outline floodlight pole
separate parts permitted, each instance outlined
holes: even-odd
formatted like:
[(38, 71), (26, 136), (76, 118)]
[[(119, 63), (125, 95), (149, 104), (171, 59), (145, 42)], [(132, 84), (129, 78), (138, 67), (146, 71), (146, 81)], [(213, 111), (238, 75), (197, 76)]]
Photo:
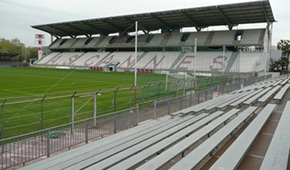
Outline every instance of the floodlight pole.
[(166, 73), (166, 77), (165, 88), (166, 92), (168, 89), (168, 70)]
[(223, 68), (222, 73), (224, 76), (225, 68), (225, 45), (223, 45)]
[(138, 21), (136, 21), (135, 24), (135, 72), (134, 70), (135, 75), (134, 80), (135, 92), (134, 96), (135, 104), (136, 106), (136, 102), (137, 88), (137, 50), (138, 34)]
[(194, 59), (195, 63), (194, 68), (194, 88), (195, 90), (196, 78), (196, 69), (197, 55), (197, 38), (195, 38), (195, 42), (194, 53)]

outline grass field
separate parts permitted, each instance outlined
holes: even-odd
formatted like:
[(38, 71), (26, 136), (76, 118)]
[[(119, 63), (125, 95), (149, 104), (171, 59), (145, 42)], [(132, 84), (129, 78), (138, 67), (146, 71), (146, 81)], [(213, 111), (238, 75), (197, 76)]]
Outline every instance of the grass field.
[[(134, 74), (130, 73), (108, 72), (99, 72), (80, 70), (65, 70), (37, 68), (0, 68), (0, 103), (3, 103), (6, 98), (6, 103), (3, 108), (4, 114), (4, 131), (5, 137), (13, 136), (33, 131), (40, 130), (41, 102), (32, 100), (43, 98), (46, 94), (46, 98), (43, 102), (43, 128), (46, 128), (70, 122), (71, 116), (71, 111), (72, 101), (71, 96), (76, 90), (75, 104), (74, 102), (75, 112), (75, 121), (91, 117), (93, 116), (93, 104), (94, 100), (92, 95), (87, 95), (88, 93), (92, 94), (100, 89), (101, 91), (97, 97), (98, 114), (112, 112), (114, 108), (113, 101), (115, 95), (114, 91), (117, 87), (121, 87), (117, 92), (117, 110), (128, 108), (133, 104), (134, 91), (129, 89), (134, 83)], [(179, 84), (174, 83), (170, 84), (167, 90), (165, 90), (165, 75), (155, 74), (138, 74), (138, 86), (137, 99), (146, 98), (160, 94), (175, 94), (176, 89), (183, 88), (183, 83)], [(206, 84), (208, 80), (198, 81), (200, 86)], [(216, 79), (210, 83), (218, 83), (222, 80)], [(140, 88), (148, 83), (153, 83), (148, 87)], [(158, 88), (158, 82), (163, 82)], [(169, 79), (176, 81), (176, 78)], [(191, 87), (190, 83), (187, 85)]]

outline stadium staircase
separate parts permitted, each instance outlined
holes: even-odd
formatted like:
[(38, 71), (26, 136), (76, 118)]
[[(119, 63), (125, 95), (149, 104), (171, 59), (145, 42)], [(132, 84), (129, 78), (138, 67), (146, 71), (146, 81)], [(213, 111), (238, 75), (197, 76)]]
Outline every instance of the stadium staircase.
[(267, 60), (270, 56), (270, 54), (266, 52), (264, 52), (261, 59), (260, 59), (259, 63), (257, 63), (255, 70), (257, 72), (264, 71), (267, 67)]
[(205, 44), (211, 44), (212, 41), (214, 36), (214, 32), (210, 32), (205, 42)]
[(231, 56), (229, 61), (225, 70), (225, 72), (229, 72), (230, 71), (232, 67), (239, 55), (239, 52), (233, 52)]
[(172, 34), (166, 34), (160, 44), (160, 46), (165, 46), (169, 40), (171, 38)]
[(76, 41), (75, 41), (71, 44), (69, 48), (71, 48), (81, 39), (76, 39)]
[(105, 60), (114, 53), (108, 53), (105, 57), (98, 62), (95, 66), (97, 66)]
[(174, 69), (176, 66), (186, 53), (182, 52), (181, 52), (177, 58), (171, 66), (170, 69)]
[(105, 36), (101, 36), (99, 40), (97, 42), (95, 46), (99, 46), (101, 43), (101, 41), (102, 43), (105, 38)]
[[(142, 59), (145, 55), (146, 56), (147, 53), (148, 55), (148, 52), (144, 52), (144, 54), (143, 52), (139, 58), (137, 58), (137, 62), (139, 63)], [(133, 68), (134, 67), (135, 69), (135, 64), (133, 64), (129, 67)]]

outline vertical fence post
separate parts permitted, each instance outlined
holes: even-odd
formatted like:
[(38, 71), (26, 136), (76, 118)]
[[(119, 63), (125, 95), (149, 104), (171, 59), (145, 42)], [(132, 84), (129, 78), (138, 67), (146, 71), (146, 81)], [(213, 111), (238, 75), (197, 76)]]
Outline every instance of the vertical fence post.
[[(142, 103), (144, 106), (144, 89), (146, 88), (147, 84), (146, 84), (144, 85), (143, 85), (141, 89), (142, 89)], [(147, 93), (147, 98), (148, 96), (148, 92)], [(146, 90), (148, 91), (148, 89)]]
[(117, 113), (115, 111), (114, 116), (114, 133), (117, 133)]
[(93, 123), (94, 127), (96, 127), (97, 121), (97, 96), (100, 91), (99, 89), (94, 95), (94, 108), (93, 115), (94, 119), (93, 117)]
[[(5, 99), (2, 104), (2, 119), (1, 132), (0, 136), (2, 141), (1, 144), (1, 154), (5, 153), (4, 152), (4, 137), (5, 139), (4, 132), (4, 119), (5, 121), (4, 116), (4, 106), (7, 100)], [(1, 155), (1, 165), (3, 169), (3, 162), (2, 164), (3, 159), (3, 155)]]
[(158, 118), (157, 117), (157, 103), (155, 99), (154, 101), (154, 119)]
[(191, 86), (191, 90), (194, 90), (194, 87), (195, 81), (196, 80), (192, 79)]
[(191, 89), (190, 98), (189, 106), (192, 106), (192, 101), (193, 91)]
[(170, 92), (170, 85), (172, 82), (173, 81), (169, 81), (167, 89), (167, 96)]
[(118, 110), (117, 109), (117, 92), (120, 87), (117, 87), (114, 92), (114, 111)]
[(178, 97), (179, 87), (178, 89), (179, 82), (182, 80), (178, 80), (176, 83), (176, 100)]
[(168, 101), (167, 108), (168, 108), (167, 111), (168, 109), (168, 114), (170, 114), (170, 98)]
[(47, 140), (46, 144), (47, 152), (47, 157), (50, 157), (50, 129), (48, 129), (47, 132)]
[(183, 86), (183, 93), (184, 97), (186, 93), (186, 81), (188, 80), (184, 79)]
[(136, 108), (136, 125), (135, 123), (136, 127), (139, 123), (139, 105), (137, 103)]
[(4, 133), (4, 121), (5, 123), (4, 114), (4, 107), (7, 100), (5, 99), (2, 104), (2, 119), (1, 132), (1, 139), (4, 139), (5, 138)]
[(185, 96), (181, 96), (179, 102), (179, 110), (182, 110), (182, 105), (184, 97)]
[(41, 120), (40, 124), (41, 122), (41, 131), (42, 129), (41, 136), (41, 142), (43, 142), (43, 109), (44, 111), (43, 107), (43, 103), (46, 97), (46, 95), (44, 95), (41, 101), (41, 117), (40, 122)]
[(195, 79), (192, 79), (191, 86), (192, 87), (191, 90), (191, 95), (190, 102), (190, 106), (192, 106), (192, 100), (193, 92), (195, 91), (194, 87)]
[(136, 110), (135, 107), (132, 109), (130, 109), (131, 117), (131, 127), (134, 127), (136, 121), (135, 118), (135, 114)]
[(158, 99), (159, 101), (160, 96), (159, 98), (160, 92), (160, 85), (163, 83), (161, 82), (157, 85), (158, 87), (157, 91)]
[(132, 87), (130, 89), (130, 98), (129, 100), (130, 106), (128, 107), (132, 107), (132, 90), (134, 87), (134, 85), (132, 85)]
[[(151, 84), (150, 82), (147, 86), (147, 95), (146, 95), (148, 99), (149, 93), (149, 88)], [(143, 104), (144, 104), (144, 103), (143, 102)]]
[(75, 133), (74, 132), (74, 113), (75, 115), (74, 110), (74, 103), (75, 93), (76, 95), (77, 91), (75, 91), (71, 98), (72, 104), (71, 109), (72, 107), (71, 114), (71, 134)]
[(88, 119), (86, 119), (85, 124), (85, 139), (86, 145), (88, 142), (88, 130), (89, 124)]

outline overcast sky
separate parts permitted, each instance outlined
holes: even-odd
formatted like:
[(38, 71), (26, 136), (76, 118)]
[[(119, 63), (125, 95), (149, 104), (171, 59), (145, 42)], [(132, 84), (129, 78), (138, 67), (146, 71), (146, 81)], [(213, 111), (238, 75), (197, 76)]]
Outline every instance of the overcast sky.
[[(32, 25), (39, 25), (60, 22), (80, 20), (121, 15), (132, 14), (147, 12), (152, 12), (166, 10), (207, 6), (233, 3), (254, 1), (252, 0), (175, 0), (120, 0), (0, 0), (0, 38), (10, 39), (18, 38), (27, 46), (36, 46), (34, 43), (34, 35), (38, 33), (44, 33), (44, 32), (31, 28)], [(273, 46), (281, 39), (290, 39), (290, 0), (270, 0), (275, 19), (279, 22), (274, 23), (273, 34)], [(247, 25), (241, 25), (237, 28), (249, 28), (265, 26), (265, 23), (251, 26)], [(50, 45), (50, 35), (45, 33), (46, 38), (46, 45)], [(209, 30), (216, 29), (214, 28), (209, 28)]]

